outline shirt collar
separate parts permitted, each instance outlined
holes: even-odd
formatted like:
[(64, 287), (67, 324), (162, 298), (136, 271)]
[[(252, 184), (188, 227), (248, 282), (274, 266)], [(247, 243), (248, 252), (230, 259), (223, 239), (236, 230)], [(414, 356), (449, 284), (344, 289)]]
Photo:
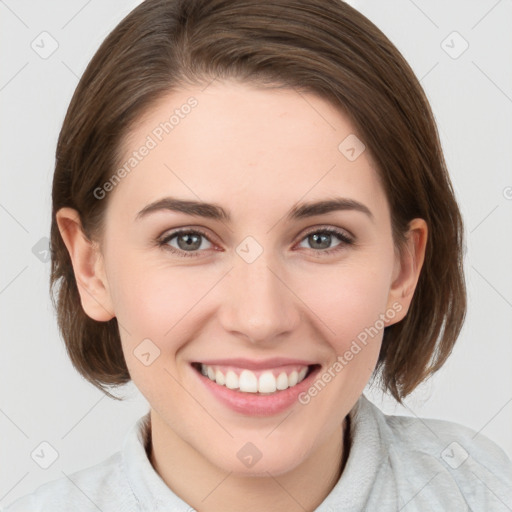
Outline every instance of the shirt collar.
[(147, 451), (150, 441), (151, 424), (150, 411), (138, 419), (125, 438), (122, 450), (122, 465), (130, 486), (142, 510), (158, 512), (160, 510), (168, 512), (190, 512), (191, 507), (177, 496), (167, 485), (153, 467), (148, 457)]
[[(378, 469), (387, 452), (382, 439), (382, 434), (377, 416), (383, 413), (362, 394), (350, 412), (350, 437), (351, 443), (348, 460), (340, 478), (330, 493), (316, 510), (321, 512), (344, 507), (351, 510), (363, 510), (377, 476)], [(122, 450), (122, 465), (130, 486), (142, 510), (174, 512), (190, 512), (191, 508), (170, 489), (154, 469), (148, 457), (147, 451), (150, 441), (150, 432), (151, 426), (150, 411), (137, 421), (126, 436)]]
[(342, 475), (332, 490), (316, 510), (318, 512), (337, 510), (365, 510), (367, 501), (377, 480), (379, 468), (387, 456), (387, 449), (386, 434), (381, 425), (382, 412), (362, 394), (352, 409), (349, 413), (351, 428), (351, 444), (348, 459)]

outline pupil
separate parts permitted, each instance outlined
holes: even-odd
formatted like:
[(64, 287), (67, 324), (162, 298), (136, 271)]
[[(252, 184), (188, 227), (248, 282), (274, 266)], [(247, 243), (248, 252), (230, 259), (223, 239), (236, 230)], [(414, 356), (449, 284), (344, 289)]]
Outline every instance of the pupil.
[(199, 238), (198, 235), (194, 235), (187, 234), (183, 235), (182, 234), (181, 240), (184, 240), (185, 242), (185, 247), (190, 248), (192, 245), (197, 244)]
[[(327, 239), (331, 236), (330, 235), (324, 234), (314, 234), (313, 237), (314, 241), (322, 243), (320, 239), (323, 237), (325, 237), (325, 239)], [(324, 240), (324, 247), (325, 249), (325, 244), (326, 240)], [(329, 245), (327, 241), (327, 243), (327, 248)]]

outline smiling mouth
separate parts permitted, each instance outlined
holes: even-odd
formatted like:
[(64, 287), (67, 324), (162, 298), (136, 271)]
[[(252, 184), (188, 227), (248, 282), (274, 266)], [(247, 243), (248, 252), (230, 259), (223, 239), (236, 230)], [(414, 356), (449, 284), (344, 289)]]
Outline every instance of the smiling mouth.
[(254, 371), (243, 368), (227, 366), (207, 365), (199, 362), (195, 362), (190, 365), (200, 374), (219, 385), (235, 391), (260, 395), (269, 395), (278, 393), (287, 389), (292, 388), (301, 382), (320, 366), (319, 364), (305, 365), (290, 365), (269, 369)]

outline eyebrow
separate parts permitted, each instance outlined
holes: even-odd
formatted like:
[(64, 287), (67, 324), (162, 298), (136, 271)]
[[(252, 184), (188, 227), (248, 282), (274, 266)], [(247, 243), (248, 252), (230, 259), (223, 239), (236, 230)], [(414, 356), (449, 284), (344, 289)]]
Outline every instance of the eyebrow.
[[(231, 223), (231, 215), (219, 205), (189, 200), (183, 200), (171, 197), (165, 197), (149, 204), (142, 209), (137, 215), (135, 220), (139, 220), (147, 216), (152, 213), (160, 211), (171, 211)], [(337, 211), (351, 210), (361, 212), (367, 215), (373, 222), (374, 216), (368, 207), (361, 203), (352, 199), (338, 197), (331, 199), (299, 204), (294, 206), (287, 214), (287, 220), (298, 220)]]

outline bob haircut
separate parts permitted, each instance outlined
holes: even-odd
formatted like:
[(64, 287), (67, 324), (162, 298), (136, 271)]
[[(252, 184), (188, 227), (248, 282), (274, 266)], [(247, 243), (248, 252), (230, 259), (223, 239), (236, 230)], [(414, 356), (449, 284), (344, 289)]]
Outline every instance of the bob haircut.
[(462, 328), (467, 308), (463, 264), (463, 224), (445, 162), (434, 117), (422, 87), (400, 52), (372, 22), (342, 0), (167, 0), (146, 0), (129, 13), (104, 40), (85, 70), (74, 93), (58, 139), (52, 192), (51, 255), (50, 293), (68, 355), (80, 374), (110, 397), (118, 400), (106, 388), (131, 381), (122, 350), (117, 318), (102, 323), (89, 318), (82, 308), (72, 263), (56, 222), (56, 212), (64, 206), (78, 210), (86, 239), (100, 243), (108, 198), (99, 201), (93, 191), (108, 180), (120, 164), (121, 147), (138, 121), (163, 96), (188, 86), (205, 86), (215, 79), (226, 79), (272, 88), (291, 88), (320, 96), (349, 118), (377, 166), (378, 175), (390, 207), (394, 246), (401, 251), (410, 220), (419, 217), (427, 221), (428, 237), (424, 262), (407, 317), (385, 328), (380, 353), (373, 377), (380, 371), (380, 385), (399, 402), (445, 363)]

